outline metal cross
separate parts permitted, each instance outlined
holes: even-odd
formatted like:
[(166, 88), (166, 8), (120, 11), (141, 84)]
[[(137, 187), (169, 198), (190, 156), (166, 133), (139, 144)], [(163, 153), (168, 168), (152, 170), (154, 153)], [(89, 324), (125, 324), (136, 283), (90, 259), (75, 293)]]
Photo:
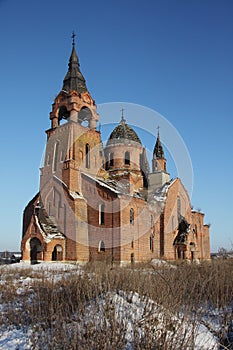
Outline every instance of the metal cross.
[(124, 109), (122, 107), (121, 111), (121, 115), (123, 121), (124, 119)]
[(72, 34), (71, 38), (72, 36), (72, 45), (75, 46), (75, 38), (76, 34), (74, 32), (73, 30)]

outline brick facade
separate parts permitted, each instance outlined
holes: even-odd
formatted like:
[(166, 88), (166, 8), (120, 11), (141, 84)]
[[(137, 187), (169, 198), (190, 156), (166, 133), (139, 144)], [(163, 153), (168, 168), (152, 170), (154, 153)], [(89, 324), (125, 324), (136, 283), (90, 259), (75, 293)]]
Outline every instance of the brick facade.
[[(204, 213), (192, 211), (189, 197), (180, 179), (171, 180), (166, 170), (166, 161), (159, 135), (155, 146), (152, 163), (152, 174), (148, 169), (145, 151), (138, 136), (132, 128), (128, 126), (124, 117), (110, 135), (107, 145), (103, 148), (100, 132), (95, 129), (98, 118), (95, 103), (86, 87), (84, 78), (80, 75), (78, 59), (73, 45), (68, 74), (64, 80), (63, 89), (55, 99), (50, 116), (51, 128), (47, 130), (47, 141), (44, 165), (40, 170), (40, 192), (32, 199), (24, 210), (23, 223), (22, 252), (23, 260), (37, 260), (52, 261), (56, 260), (82, 262), (103, 260), (111, 262), (124, 263), (148, 261), (154, 258), (175, 259), (210, 259), (209, 227), (204, 224)], [(69, 71), (79, 72), (76, 80), (71, 82), (74, 77)]]

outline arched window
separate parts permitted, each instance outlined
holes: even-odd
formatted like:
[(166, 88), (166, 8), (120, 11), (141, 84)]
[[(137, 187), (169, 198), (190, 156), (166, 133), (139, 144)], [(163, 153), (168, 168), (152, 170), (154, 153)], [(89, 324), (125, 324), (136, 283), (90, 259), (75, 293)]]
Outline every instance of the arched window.
[(152, 234), (150, 237), (150, 251), (153, 252), (154, 250), (154, 244)]
[(66, 209), (66, 204), (64, 204), (64, 217), (63, 222), (64, 220), (63, 225), (63, 231), (65, 235), (66, 233), (66, 214), (67, 216)]
[(98, 250), (98, 252), (105, 252), (105, 245), (103, 241), (101, 241), (103, 240), (99, 241)]
[(130, 224), (133, 225), (134, 225), (134, 210), (132, 207), (130, 210)]
[(115, 154), (111, 153), (109, 155), (109, 165), (112, 166), (114, 165), (114, 155)]
[(172, 231), (176, 230), (175, 229), (175, 218), (173, 214), (172, 219)]
[(90, 148), (89, 144), (86, 144), (85, 149), (85, 154), (86, 164), (86, 168), (90, 168)]
[(65, 158), (65, 154), (66, 156), (64, 148), (62, 151), (61, 149), (60, 156), (60, 162), (64, 162)]
[(51, 156), (52, 155), (48, 154), (47, 159), (47, 165), (50, 165), (51, 163)]
[(83, 161), (83, 151), (81, 150), (79, 150), (79, 157), (81, 164)]
[(151, 230), (154, 226), (154, 224), (153, 215), (151, 215), (150, 218), (150, 222)]
[(194, 230), (193, 231), (195, 236), (197, 237), (197, 225), (195, 223)]
[(131, 253), (130, 258), (132, 265), (135, 261), (135, 258), (134, 253)]
[(58, 156), (58, 148), (59, 144), (57, 141), (54, 146), (54, 150), (53, 161), (53, 172), (56, 172), (57, 168)]
[(130, 165), (130, 154), (127, 150), (125, 153), (125, 160), (124, 158), (125, 165)]
[(103, 225), (105, 221), (105, 214), (104, 212), (105, 206), (104, 204), (100, 204), (99, 207), (99, 225)]
[(177, 198), (177, 214), (178, 222), (180, 222), (181, 216), (181, 201), (179, 195)]

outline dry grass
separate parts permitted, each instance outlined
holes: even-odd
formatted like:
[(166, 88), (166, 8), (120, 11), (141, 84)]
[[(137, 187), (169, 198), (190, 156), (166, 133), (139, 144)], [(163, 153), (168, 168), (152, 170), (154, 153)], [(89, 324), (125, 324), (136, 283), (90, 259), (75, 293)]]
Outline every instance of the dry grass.
[[(0, 319), (1, 327), (13, 325), (25, 328), (29, 326), (33, 329), (32, 341), (34, 349), (120, 349), (124, 349), (126, 345), (127, 324), (120, 318), (116, 317), (116, 306), (112, 301), (113, 292), (118, 294), (123, 291), (132, 296), (132, 292), (138, 293), (144, 304), (144, 313), (140, 323), (135, 322), (132, 329), (133, 339), (131, 344), (134, 349), (192, 349), (193, 343), (192, 334), (184, 338), (184, 331), (187, 324), (195, 329), (196, 324), (201, 320), (214, 332), (210, 325), (211, 315), (216, 318), (216, 310), (222, 324), (221, 328), (227, 330), (232, 318), (233, 261), (227, 260), (199, 264), (180, 264), (175, 268), (159, 267), (155, 268), (149, 264), (122, 268), (100, 263), (96, 264), (87, 264), (83, 269), (82, 274), (77, 268), (77, 273), (64, 272), (58, 280), (56, 272), (48, 275), (48, 271), (34, 271), (30, 268), (22, 271), (12, 269), (0, 270), (2, 281), (0, 288), (1, 302), (4, 306)], [(226, 337), (226, 331), (216, 334), (222, 346), (228, 349), (233, 349)], [(159, 321), (155, 313), (156, 308), (166, 310), (163, 329), (159, 329)], [(30, 284), (26, 288), (23, 282), (30, 275)], [(21, 281), (23, 293), (18, 293), (20, 281)], [(152, 309), (150, 299), (155, 302)]]

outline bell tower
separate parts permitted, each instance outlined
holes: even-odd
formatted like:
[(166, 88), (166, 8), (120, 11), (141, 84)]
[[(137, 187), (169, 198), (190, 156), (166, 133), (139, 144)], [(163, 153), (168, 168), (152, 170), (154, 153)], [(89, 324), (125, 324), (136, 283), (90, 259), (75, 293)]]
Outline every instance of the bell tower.
[(68, 65), (68, 70), (63, 81), (62, 89), (56, 97), (52, 106), (52, 110), (50, 114), (51, 128), (46, 131), (47, 135), (47, 139), (46, 152), (44, 166), (41, 170), (41, 188), (48, 182), (48, 177), (56, 177), (67, 187), (69, 191), (81, 193), (82, 189), (81, 184), (81, 172), (84, 171), (94, 176), (98, 175), (103, 169), (104, 158), (100, 136), (100, 132), (96, 130), (96, 125), (98, 118), (95, 102), (91, 96), (87, 88), (85, 79), (81, 73), (79, 61), (75, 46), (75, 35), (73, 32), (72, 37), (72, 49)]
[(51, 127), (53, 129), (59, 126), (62, 119), (70, 121), (78, 122), (80, 124), (87, 122), (89, 128), (96, 130), (96, 123), (98, 120), (98, 115), (96, 111), (96, 107), (95, 102), (88, 91), (86, 86), (86, 82), (80, 70), (80, 66), (78, 57), (76, 52), (74, 39), (76, 34), (72, 33), (72, 50), (69, 61), (68, 67), (68, 71), (63, 81), (63, 85), (62, 89), (56, 98), (52, 106), (52, 112), (50, 113)]
[(159, 126), (158, 129), (157, 138), (153, 153), (152, 166), (152, 172), (149, 177), (149, 182), (152, 190), (159, 187), (163, 186), (165, 183), (170, 181), (170, 175), (166, 170), (166, 159), (164, 153), (163, 147), (160, 139)]

